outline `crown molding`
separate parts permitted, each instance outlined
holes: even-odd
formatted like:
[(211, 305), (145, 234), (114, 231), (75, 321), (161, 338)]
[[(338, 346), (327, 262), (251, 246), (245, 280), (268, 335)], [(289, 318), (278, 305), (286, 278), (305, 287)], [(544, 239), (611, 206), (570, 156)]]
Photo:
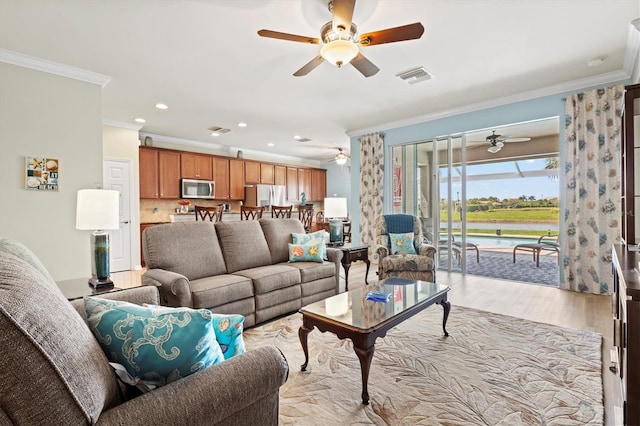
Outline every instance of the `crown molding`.
[(6, 63), (40, 71), (73, 79), (97, 85), (103, 88), (109, 83), (111, 77), (101, 74), (62, 64), (24, 54), (6, 49), (0, 47), (0, 62)]
[(424, 115), (386, 123), (370, 127), (347, 131), (346, 134), (350, 137), (361, 136), (359, 135), (370, 133), (417, 124), (487, 109), (530, 100), (546, 96), (561, 94), (576, 91), (590, 87), (599, 86), (629, 79), (630, 75), (624, 70), (619, 70), (606, 73), (541, 88), (517, 94), (450, 109)]
[(155, 141), (170, 143), (172, 144), (186, 146), (195, 146), (209, 149), (213, 149), (227, 152), (236, 156), (238, 151), (258, 157), (268, 159), (290, 161), (292, 162), (321, 165), (322, 161), (277, 154), (231, 146), (211, 143), (180, 138), (156, 134), (140, 132), (139, 136), (142, 142), (147, 135)]
[(102, 125), (104, 125), (114, 127), (131, 130), (140, 131), (144, 125), (140, 124), (140, 125), (136, 124), (103, 118), (102, 121)]

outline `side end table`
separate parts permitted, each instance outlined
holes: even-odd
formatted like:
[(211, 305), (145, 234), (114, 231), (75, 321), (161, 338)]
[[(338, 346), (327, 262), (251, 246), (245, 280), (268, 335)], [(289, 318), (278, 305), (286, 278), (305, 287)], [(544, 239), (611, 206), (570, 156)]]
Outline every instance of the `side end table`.
[(370, 266), (370, 262), (368, 258), (368, 253), (369, 247), (366, 245), (359, 245), (348, 243), (339, 248), (343, 251), (343, 257), (341, 261), (345, 274), (345, 291), (349, 291), (348, 284), (348, 276), (351, 263), (355, 261), (362, 261), (366, 263), (365, 284), (369, 285), (367, 279)]

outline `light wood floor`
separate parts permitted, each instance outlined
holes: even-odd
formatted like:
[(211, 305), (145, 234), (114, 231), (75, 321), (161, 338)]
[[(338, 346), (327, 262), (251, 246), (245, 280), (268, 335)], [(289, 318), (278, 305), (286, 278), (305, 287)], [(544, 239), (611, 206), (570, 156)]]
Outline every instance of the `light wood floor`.
[[(603, 338), (602, 354), (605, 407), (605, 425), (617, 425), (614, 415), (614, 401), (619, 398), (619, 388), (616, 387), (615, 376), (609, 369), (613, 327), (610, 297), (566, 291), (551, 287), (468, 275), (464, 276), (458, 273), (437, 272), (436, 279), (438, 283), (447, 285), (451, 288), (448, 298), (452, 305), (451, 315), (455, 315), (455, 306), (462, 306), (570, 328), (590, 330), (601, 334)], [(352, 264), (349, 274), (349, 288), (353, 289), (364, 285), (365, 263), (357, 262)], [(376, 270), (378, 266), (372, 263), (368, 276), (369, 283), (377, 281)], [(344, 274), (342, 274), (342, 283), (344, 286)]]

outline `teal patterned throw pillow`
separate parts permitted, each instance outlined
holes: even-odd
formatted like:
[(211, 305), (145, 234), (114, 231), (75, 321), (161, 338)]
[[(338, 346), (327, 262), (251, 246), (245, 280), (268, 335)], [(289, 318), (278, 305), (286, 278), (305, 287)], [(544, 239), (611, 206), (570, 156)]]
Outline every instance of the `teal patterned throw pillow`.
[(321, 245), (321, 258), (325, 260), (327, 259), (326, 251), (325, 236), (325, 231), (322, 230), (307, 234), (305, 233), (300, 234), (298, 233), (292, 233), (292, 243), (296, 245), (303, 245), (312, 244), (316, 243)]
[(322, 245), (317, 243), (313, 243), (309, 244), (289, 244), (289, 262), (302, 262), (306, 261), (317, 262), (323, 262), (322, 253)]
[[(126, 302), (103, 299), (86, 295), (84, 301), (88, 325), (114, 367), (118, 376), (126, 382), (138, 386), (143, 392), (164, 385), (223, 361), (225, 358), (216, 339), (213, 314), (207, 309), (172, 308), (149, 306), (145, 307)], [(113, 363), (121, 364), (120, 368)]]
[(243, 328), (244, 316), (238, 314), (228, 315), (218, 314), (212, 313), (213, 326), (217, 341), (223, 353), (225, 360), (242, 353), (246, 352), (245, 345), (243, 339)]
[(413, 243), (414, 239), (414, 235), (413, 231), (408, 233), (396, 234), (389, 233), (391, 248), (391, 254), (416, 254), (416, 252)]

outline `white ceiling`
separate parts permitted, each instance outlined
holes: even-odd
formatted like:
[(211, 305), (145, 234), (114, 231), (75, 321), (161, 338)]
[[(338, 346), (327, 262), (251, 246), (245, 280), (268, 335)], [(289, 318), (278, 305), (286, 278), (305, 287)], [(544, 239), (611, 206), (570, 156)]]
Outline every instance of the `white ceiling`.
[[(349, 147), (349, 132), (374, 130), (462, 110), (472, 105), (490, 106), (526, 94), (559, 93), (579, 80), (605, 82), (628, 78), (637, 57), (630, 22), (640, 16), (640, 0), (571, 1), (387, 0), (357, 0), (353, 19), (362, 33), (418, 22), (426, 27), (422, 39), (362, 48), (362, 53), (381, 69), (376, 75), (366, 79), (350, 65), (339, 69), (325, 62), (305, 77), (292, 77), (293, 73), (319, 53), (319, 46), (258, 37), (257, 31), (263, 28), (318, 38), (320, 27), (331, 19), (324, 0), (134, 0), (0, 0), (0, 48), (109, 76), (110, 80), (103, 90), (103, 120), (134, 125), (134, 117), (146, 118), (142, 133), (195, 142), (317, 160), (327, 159), (333, 152), (320, 147)], [(397, 73), (423, 65), (435, 78), (411, 86), (396, 77)], [(232, 131), (215, 139), (207, 129), (215, 125)], [(599, 57), (605, 60), (599, 67), (588, 67), (586, 62)], [(294, 134), (312, 139), (305, 144), (293, 141)], [(170, 107), (162, 112), (153, 106), (160, 101)], [(240, 120), (249, 123), (247, 128), (236, 127)], [(510, 133), (512, 137), (529, 136)]]

